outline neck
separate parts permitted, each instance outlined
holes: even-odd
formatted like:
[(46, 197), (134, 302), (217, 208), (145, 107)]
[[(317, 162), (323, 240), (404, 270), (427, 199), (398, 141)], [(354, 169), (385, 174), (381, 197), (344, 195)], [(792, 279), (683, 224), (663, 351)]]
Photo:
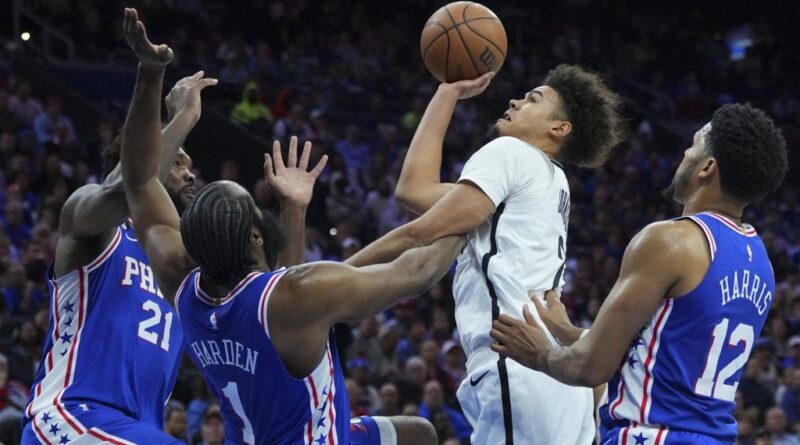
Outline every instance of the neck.
[(550, 159), (557, 160), (557, 156), (560, 146), (548, 138), (519, 138), (526, 142), (538, 148), (546, 154)]
[(684, 203), (683, 216), (691, 215), (703, 212), (712, 212), (726, 217), (732, 220), (739, 225), (741, 225), (741, 219), (743, 211), (743, 207), (739, 204), (731, 202), (720, 197), (716, 199), (708, 199), (701, 195), (696, 195), (687, 199)]

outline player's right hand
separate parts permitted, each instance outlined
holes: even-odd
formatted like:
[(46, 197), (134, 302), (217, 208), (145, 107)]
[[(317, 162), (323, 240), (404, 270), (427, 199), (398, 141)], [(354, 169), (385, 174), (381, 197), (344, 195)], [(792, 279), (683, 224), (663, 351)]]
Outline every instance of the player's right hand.
[(533, 303), (540, 318), (547, 328), (563, 346), (568, 346), (577, 341), (582, 330), (574, 326), (569, 319), (565, 306), (561, 301), (558, 295), (552, 290), (548, 290), (545, 295), (545, 300), (546, 306), (533, 292), (529, 292), (529, 297)]
[(141, 64), (151, 66), (163, 66), (169, 64), (172, 60), (173, 56), (173, 52), (166, 44), (155, 45), (149, 41), (144, 24), (139, 20), (136, 8), (125, 8), (123, 27), (126, 41), (137, 56)]
[(469, 80), (464, 80), (451, 83), (445, 83), (441, 84), (440, 88), (453, 89), (457, 94), (459, 100), (473, 97), (482, 93), (489, 85), (495, 74), (493, 70), (475, 79)]
[(218, 83), (217, 79), (211, 78), (204, 78), (204, 71), (199, 71), (193, 75), (185, 77), (179, 80), (166, 96), (165, 100), (168, 116), (170, 120), (181, 111), (195, 112), (198, 118), (202, 110), (201, 95), (201, 91), (208, 86), (216, 85)]

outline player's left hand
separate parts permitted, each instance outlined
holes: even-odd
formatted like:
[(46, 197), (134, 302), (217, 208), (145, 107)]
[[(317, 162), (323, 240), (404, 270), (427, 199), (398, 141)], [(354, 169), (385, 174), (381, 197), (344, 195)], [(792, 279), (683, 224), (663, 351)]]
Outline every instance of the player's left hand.
[(265, 154), (264, 172), (267, 183), (282, 204), (292, 204), (305, 207), (309, 204), (312, 197), (314, 183), (323, 170), (329, 157), (325, 154), (311, 171), (307, 171), (312, 142), (305, 142), (299, 162), (297, 156), (297, 147), (298, 141), (296, 136), (292, 136), (290, 142), (287, 162), (285, 165), (282, 156), (280, 142), (276, 140), (273, 144), (273, 155)]
[(139, 19), (137, 10), (133, 8), (125, 8), (124, 13), (124, 32), (127, 42), (138, 58), (142, 65), (157, 67), (165, 66), (171, 62), (173, 57), (173, 51), (165, 44), (155, 45), (149, 41), (144, 24)]
[(490, 335), (496, 341), (490, 346), (492, 350), (513, 359), (523, 365), (534, 370), (545, 371), (547, 366), (547, 356), (552, 347), (545, 333), (539, 325), (526, 305), (523, 309), (523, 314), (525, 321), (516, 319), (504, 314), (494, 321)]
[(192, 113), (199, 119), (202, 110), (201, 91), (206, 87), (215, 85), (219, 82), (214, 78), (204, 78), (204, 71), (199, 71), (193, 75), (185, 77), (179, 80), (170, 91), (164, 100), (167, 110), (169, 120), (182, 111), (186, 111)]

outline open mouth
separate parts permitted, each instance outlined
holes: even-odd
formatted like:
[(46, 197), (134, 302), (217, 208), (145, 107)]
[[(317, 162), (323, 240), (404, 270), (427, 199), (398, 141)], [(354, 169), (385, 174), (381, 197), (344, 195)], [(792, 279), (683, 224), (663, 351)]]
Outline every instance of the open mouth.
[(504, 113), (501, 119), (503, 120), (510, 121), (511, 121), (511, 118), (508, 112)]

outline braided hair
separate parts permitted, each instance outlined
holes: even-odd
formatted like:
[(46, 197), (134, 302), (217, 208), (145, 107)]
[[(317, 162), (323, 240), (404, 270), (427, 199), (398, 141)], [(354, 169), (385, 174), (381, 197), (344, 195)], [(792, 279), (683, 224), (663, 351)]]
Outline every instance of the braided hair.
[(252, 266), (255, 262), (248, 254), (247, 244), (251, 233), (251, 229), (256, 222), (258, 210), (251, 196), (238, 184), (228, 181), (216, 181), (203, 188), (182, 214), (180, 226), (183, 243), (189, 254), (201, 267), (203, 278), (216, 284), (226, 286), (234, 285), (252, 271)]

